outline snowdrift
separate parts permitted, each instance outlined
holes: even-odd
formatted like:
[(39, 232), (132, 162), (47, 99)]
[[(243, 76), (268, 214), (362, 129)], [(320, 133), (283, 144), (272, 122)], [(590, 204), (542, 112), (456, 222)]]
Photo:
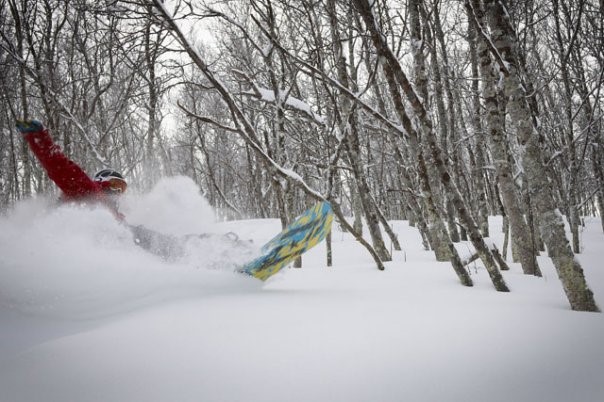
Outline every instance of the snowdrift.
[[(435, 262), (433, 255), (423, 250), (418, 232), (405, 222), (392, 222), (404, 249), (396, 253), (384, 272), (376, 270), (368, 254), (334, 224), (334, 267), (325, 268), (325, 247), (321, 244), (304, 255), (302, 269), (285, 269), (265, 283), (234, 273), (233, 268), (248, 257), (253, 247), (235, 253), (218, 240), (188, 245), (187, 254), (175, 261), (166, 261), (135, 246), (130, 231), (102, 209), (79, 205), (58, 205), (46, 199), (24, 201), (0, 221), (0, 401), (296, 401), (397, 402), (401, 401), (518, 402), (598, 402), (604, 399), (604, 321), (603, 314), (571, 312), (553, 268), (546, 257), (539, 257), (544, 278), (524, 276), (516, 263), (504, 275), (511, 293), (496, 292), (479, 261), (469, 267), (475, 287), (462, 287), (449, 264)], [(234, 232), (259, 247), (279, 230), (278, 220), (254, 220), (222, 223), (215, 220), (213, 212), (190, 179), (172, 178), (160, 182), (149, 194), (129, 195), (122, 206), (130, 222), (173, 234)], [(578, 256), (600, 306), (604, 307), (603, 235), (598, 219), (590, 219), (583, 230), (583, 252)], [(491, 219), (493, 241), (502, 248), (501, 218)], [(470, 245), (459, 243), (459, 249), (471, 254)]]

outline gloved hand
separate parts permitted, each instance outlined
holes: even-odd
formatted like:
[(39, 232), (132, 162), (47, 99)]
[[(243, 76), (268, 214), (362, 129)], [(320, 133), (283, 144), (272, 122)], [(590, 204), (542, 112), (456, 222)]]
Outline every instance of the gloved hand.
[(18, 131), (22, 134), (24, 134), (41, 131), (45, 128), (44, 127), (43, 125), (40, 121), (36, 120), (17, 120), (16, 123), (16, 127)]

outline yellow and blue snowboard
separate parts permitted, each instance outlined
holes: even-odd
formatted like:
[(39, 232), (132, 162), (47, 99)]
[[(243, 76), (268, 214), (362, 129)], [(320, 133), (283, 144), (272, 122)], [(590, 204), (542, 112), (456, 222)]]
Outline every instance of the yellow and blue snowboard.
[(333, 213), (329, 202), (322, 201), (306, 211), (280, 233), (261, 248), (262, 255), (241, 268), (240, 272), (247, 274), (264, 281), (278, 272), (284, 267), (308, 250), (323, 240), (331, 230), (331, 224), (333, 220)]

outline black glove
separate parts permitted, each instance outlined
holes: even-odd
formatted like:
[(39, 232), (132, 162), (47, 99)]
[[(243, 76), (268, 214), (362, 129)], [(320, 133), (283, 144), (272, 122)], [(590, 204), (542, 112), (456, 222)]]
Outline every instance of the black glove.
[(26, 134), (29, 133), (42, 131), (44, 128), (43, 124), (40, 121), (36, 120), (17, 120), (16, 123), (16, 127), (18, 131), (22, 134)]

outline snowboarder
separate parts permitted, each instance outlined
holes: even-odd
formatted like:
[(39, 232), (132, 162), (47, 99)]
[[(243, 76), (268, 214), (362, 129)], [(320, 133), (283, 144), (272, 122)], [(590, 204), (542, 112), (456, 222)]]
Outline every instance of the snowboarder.
[(131, 225), (126, 222), (125, 217), (119, 210), (117, 197), (124, 193), (128, 187), (123, 175), (112, 169), (105, 169), (98, 171), (92, 179), (85, 173), (81, 167), (67, 157), (53, 140), (48, 131), (39, 120), (18, 120), (16, 124), (17, 129), (23, 136), (32, 151), (46, 171), (49, 177), (62, 191), (61, 199), (65, 201), (88, 201), (105, 205), (120, 222), (130, 229), (133, 234), (135, 243), (148, 251), (166, 258), (179, 254), (182, 247), (179, 240), (173, 236), (165, 235), (148, 229), (141, 225)]
[[(131, 230), (135, 243), (144, 249), (165, 259), (178, 258), (184, 254), (186, 241), (193, 238), (204, 239), (212, 236), (207, 234), (180, 236), (182, 237), (167, 235), (150, 230), (141, 225), (134, 226), (127, 223), (124, 215), (119, 212), (116, 197), (124, 193), (128, 186), (123, 176), (115, 170), (105, 169), (98, 171), (92, 180), (76, 163), (69, 159), (53, 141), (47, 129), (37, 120), (18, 120), (15, 125), (50, 178), (63, 192), (62, 199), (69, 201), (77, 200), (98, 202), (107, 206), (117, 219)], [(330, 205), (326, 202), (322, 202), (305, 212), (285, 230), (266, 245), (265, 254), (243, 267), (239, 271), (263, 280), (267, 279), (287, 264), (323, 239), (330, 230), (333, 217)], [(241, 241), (234, 233), (230, 232), (222, 236), (223, 240), (229, 241), (235, 247), (240, 247), (249, 251), (250, 243)]]
[(32, 151), (46, 171), (50, 179), (62, 190), (62, 199), (66, 201), (84, 200), (97, 202), (107, 206), (116, 218), (120, 221), (124, 221), (124, 215), (119, 212), (116, 197), (126, 191), (127, 184), (123, 176), (113, 169), (104, 169), (95, 174), (93, 180), (74, 162), (68, 158), (54, 142), (48, 131), (39, 120), (18, 120), (16, 124), (17, 129), (23, 136)]
[[(140, 225), (131, 225), (126, 222), (125, 217), (118, 209), (117, 197), (124, 193), (128, 187), (123, 175), (112, 169), (104, 169), (100, 171), (91, 179), (80, 166), (68, 158), (54, 142), (48, 131), (39, 120), (18, 120), (15, 125), (50, 178), (62, 191), (62, 199), (66, 201), (88, 201), (103, 204), (111, 211), (118, 221), (128, 227), (132, 233), (135, 243), (142, 248), (165, 259), (179, 258), (184, 252), (184, 244), (186, 240), (193, 237), (204, 238), (210, 236), (205, 234), (179, 237), (160, 233)], [(234, 233), (228, 233), (223, 237), (235, 245), (243, 244)]]

